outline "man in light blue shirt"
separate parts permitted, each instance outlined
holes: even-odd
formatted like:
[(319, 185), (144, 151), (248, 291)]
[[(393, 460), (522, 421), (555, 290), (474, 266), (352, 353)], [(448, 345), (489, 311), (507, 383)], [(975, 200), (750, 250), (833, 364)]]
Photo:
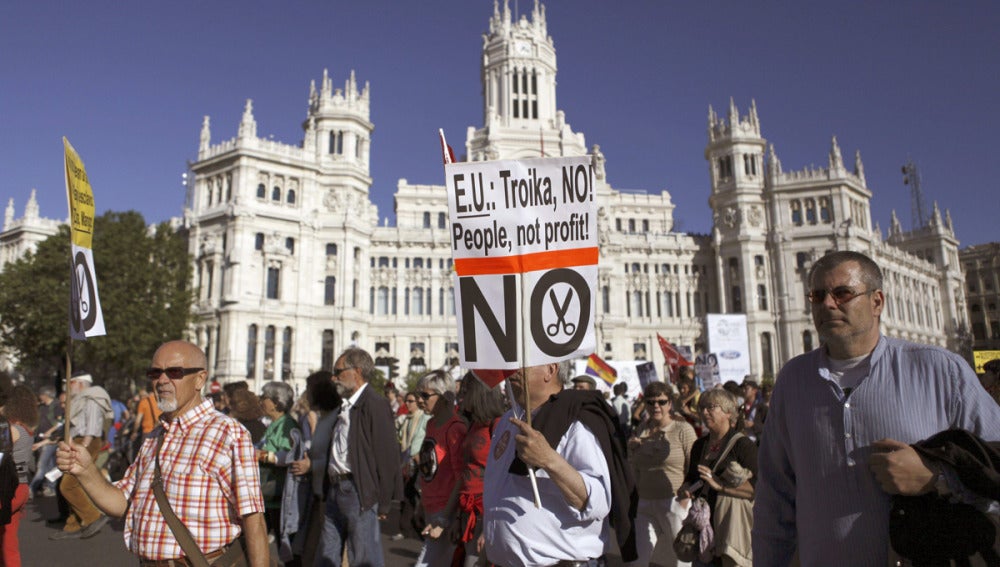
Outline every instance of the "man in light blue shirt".
[(1000, 440), (1000, 410), (979, 384), (970, 366), (960, 357), (943, 349), (884, 337), (879, 332), (879, 319), (885, 304), (881, 271), (869, 257), (856, 252), (839, 251), (826, 255), (815, 263), (809, 277), (813, 319), (823, 346), (789, 361), (778, 375), (759, 452), (760, 477), (756, 487), (753, 536), (754, 565), (787, 566), (797, 550), (802, 567), (821, 565), (882, 566), (888, 564), (890, 493), (919, 494), (933, 490), (935, 475), (908, 445), (950, 428), (966, 429), (987, 440)]

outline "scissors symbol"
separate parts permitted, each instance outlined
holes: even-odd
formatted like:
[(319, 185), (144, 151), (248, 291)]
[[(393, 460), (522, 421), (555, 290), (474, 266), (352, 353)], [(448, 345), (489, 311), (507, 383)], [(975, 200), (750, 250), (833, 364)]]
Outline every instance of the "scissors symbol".
[(549, 289), (549, 297), (557, 316), (557, 320), (553, 323), (546, 326), (546, 333), (551, 337), (556, 336), (559, 332), (561, 323), (563, 333), (567, 335), (573, 335), (576, 329), (576, 325), (566, 321), (566, 314), (569, 308), (570, 301), (573, 295), (573, 290), (569, 289), (561, 307), (558, 301), (554, 289)]

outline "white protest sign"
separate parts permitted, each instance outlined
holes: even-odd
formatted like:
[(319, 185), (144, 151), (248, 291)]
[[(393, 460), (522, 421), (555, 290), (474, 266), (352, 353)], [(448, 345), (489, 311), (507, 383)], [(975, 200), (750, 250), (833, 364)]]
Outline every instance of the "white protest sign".
[(745, 376), (751, 372), (750, 368), (749, 347), (747, 325), (747, 318), (745, 314), (707, 314), (708, 342), (709, 351), (717, 355), (719, 378), (723, 383), (731, 380), (741, 384)]
[(508, 161), (449, 163), (445, 167), (449, 205), (461, 365), (466, 368), (510, 369), (566, 360), (590, 354), (596, 349), (594, 327), (598, 253), (594, 173), (589, 156)]

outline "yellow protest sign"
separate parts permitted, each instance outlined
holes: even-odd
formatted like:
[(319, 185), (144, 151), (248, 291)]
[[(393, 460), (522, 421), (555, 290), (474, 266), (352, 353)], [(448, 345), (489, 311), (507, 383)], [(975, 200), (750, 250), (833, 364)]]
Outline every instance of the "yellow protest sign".
[(80, 157), (67, 139), (63, 137), (65, 153), (65, 171), (67, 194), (70, 212), (71, 238), (72, 243), (84, 248), (92, 248), (92, 242), (95, 208), (92, 190), (82, 161)]
[(983, 365), (988, 362), (995, 359), (1000, 359), (1000, 350), (982, 350), (980, 351), (973, 351), (974, 369), (977, 374), (984, 374)]

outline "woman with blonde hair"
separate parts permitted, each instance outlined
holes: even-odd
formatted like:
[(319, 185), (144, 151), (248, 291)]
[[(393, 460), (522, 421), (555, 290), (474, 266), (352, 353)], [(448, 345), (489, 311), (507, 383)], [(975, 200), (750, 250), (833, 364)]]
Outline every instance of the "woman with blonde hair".
[(699, 398), (699, 410), (708, 434), (694, 442), (685, 483), (678, 492), (678, 498), (683, 501), (699, 495), (705, 499), (710, 515), (710, 524), (714, 532), (714, 546), (702, 551), (702, 561), (694, 565), (737, 566), (752, 566), (751, 533), (753, 520), (752, 503), (757, 476), (757, 446), (741, 432), (737, 399), (722, 388), (704, 391)]

